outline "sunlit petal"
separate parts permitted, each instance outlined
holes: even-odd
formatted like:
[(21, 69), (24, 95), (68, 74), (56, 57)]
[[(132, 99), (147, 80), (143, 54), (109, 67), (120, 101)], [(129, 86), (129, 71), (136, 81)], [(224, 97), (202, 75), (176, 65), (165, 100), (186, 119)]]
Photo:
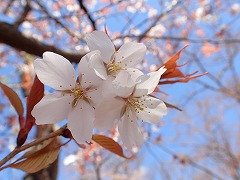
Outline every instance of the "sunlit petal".
[(75, 140), (80, 144), (82, 144), (86, 142), (84, 141), (90, 142), (92, 138), (93, 125), (94, 117), (94, 109), (91, 105), (86, 102), (82, 100), (80, 100), (77, 105), (69, 115), (68, 118), (68, 127), (72, 134)]
[(116, 53), (116, 61), (122, 63), (118, 63), (119, 65), (120, 66), (124, 68), (129, 67), (133, 67), (142, 61), (146, 53), (146, 47), (144, 44), (140, 43), (128, 42), (130, 43), (123, 44), (118, 51), (118, 53)]
[(101, 103), (97, 106), (95, 115), (96, 117), (96, 119), (93, 126), (100, 130), (108, 130), (112, 129), (115, 124), (115, 121), (121, 117), (121, 111), (123, 108), (126, 102), (121, 99), (110, 97), (106, 97), (102, 99)]
[(127, 111), (121, 119), (121, 120), (119, 123), (118, 128), (120, 135), (121, 138), (124, 145), (128, 150), (132, 150), (132, 148), (136, 146), (140, 148), (144, 141), (144, 140), (143, 136), (140, 130), (139, 126), (137, 122), (137, 118), (129, 108)]
[[(96, 74), (99, 72), (97, 71), (101, 72), (101, 68), (100, 70), (97, 63), (98, 61), (94, 59), (102, 58), (100, 56), (100, 51), (91, 51), (93, 52), (88, 53), (84, 56), (82, 58), (78, 65), (78, 72), (81, 85), (85, 88), (91, 86), (98, 86), (102, 83), (102, 79), (100, 78), (101, 74), (100, 75)], [(93, 62), (94, 67), (90, 67), (92, 66), (89, 64), (93, 63), (91, 61), (95, 61)], [(106, 71), (104, 67), (103, 66), (105, 72), (106, 74)]]
[(132, 93), (134, 89), (135, 85), (134, 81), (132, 79), (130, 74), (126, 71), (121, 71), (117, 76), (113, 82), (112, 83), (114, 90), (115, 94), (118, 96), (125, 98), (129, 97)]
[(107, 78), (107, 72), (106, 67), (105, 67), (102, 59), (100, 55), (101, 54), (95, 53), (97, 54), (93, 54), (91, 57), (90, 59), (89, 57), (89, 67), (94, 70), (94, 73), (99, 77), (104, 80), (108, 79)]
[(138, 98), (142, 103), (143, 110), (137, 111), (140, 113), (136, 113), (137, 117), (141, 120), (145, 122), (152, 123), (159, 123), (162, 117), (167, 114), (167, 108), (163, 101), (160, 100), (156, 98), (148, 96), (143, 96), (145, 97)]
[(148, 90), (147, 94), (151, 94), (155, 89), (159, 82), (161, 76), (166, 70), (166, 68), (162, 67), (157, 71), (155, 72), (151, 72), (145, 75), (142, 76), (145, 76), (141, 79), (146, 79), (140, 83), (136, 85), (136, 89), (146, 89)]
[(56, 93), (49, 94), (43, 97), (41, 101), (37, 104), (35, 106), (32, 111), (33, 118), (34, 116), (37, 124), (52, 124), (57, 123), (61, 121), (66, 118), (68, 114), (72, 109), (72, 105), (73, 97), (68, 94), (66, 94), (63, 96), (61, 92), (54, 92)]
[(43, 59), (38, 59), (34, 61), (34, 68), (36, 73), (38, 77), (42, 83), (51, 87), (57, 90), (65, 90), (70, 88), (70, 85), (74, 85), (76, 80), (75, 75), (75, 71), (73, 67), (69, 61), (67, 59), (60, 55), (56, 54), (52, 52), (45, 52), (43, 55)]
[(102, 56), (104, 62), (107, 63), (109, 62), (111, 58), (115, 51), (115, 48), (112, 42), (107, 35), (107, 34), (101, 31), (95, 31), (86, 35), (85, 39), (89, 48), (91, 51), (98, 50), (101, 52), (101, 56)]

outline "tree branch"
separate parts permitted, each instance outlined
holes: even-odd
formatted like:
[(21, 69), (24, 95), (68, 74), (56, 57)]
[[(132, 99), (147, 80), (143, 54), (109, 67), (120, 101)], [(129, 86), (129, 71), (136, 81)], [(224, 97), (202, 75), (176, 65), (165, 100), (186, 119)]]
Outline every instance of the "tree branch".
[(27, 37), (22, 33), (15, 28), (10, 24), (3, 22), (0, 21), (0, 43), (3, 43), (19, 50), (20, 51), (24, 51), (28, 53), (33, 55), (40, 56), (40, 58), (45, 51), (49, 51), (54, 52), (63, 56), (69, 60), (71, 62), (79, 63), (80, 59), (85, 55), (85, 53), (81, 53), (79, 54), (71, 52), (67, 52), (57, 48), (57, 47), (45, 44), (33, 38), (29, 37)]
[[(20, 147), (16, 147), (13, 151), (0, 161), (0, 168), (3, 165), (11, 159), (20, 152), (24, 151), (25, 150), (42, 142), (51, 138), (61, 135), (64, 130), (66, 129), (67, 125), (62, 126), (59, 130), (58, 128), (58, 130), (51, 133), (46, 136), (45, 136), (41, 138), (39, 138), (34, 141), (30, 142), (30, 143)], [(1, 168), (0, 169), (0, 171), (5, 168), (3, 167)]]
[(143, 34), (139, 36), (138, 41), (140, 42), (149, 31), (157, 24), (159, 20), (169, 13), (176, 7), (178, 6), (178, 3), (179, 5), (181, 1), (180, 0), (178, 1), (173, 0), (171, 3), (171, 5), (157, 17), (153, 23), (142, 33)]
[(83, 3), (83, 0), (78, 0), (80, 8), (84, 11), (87, 16), (89, 20), (92, 25), (93, 30), (96, 30), (96, 24), (92, 17), (91, 16), (87, 9)]
[(31, 0), (27, 0), (26, 3), (26, 5), (25, 6), (22, 14), (17, 20), (14, 24), (14, 28), (18, 28), (25, 20), (26, 17), (31, 10), (30, 1)]

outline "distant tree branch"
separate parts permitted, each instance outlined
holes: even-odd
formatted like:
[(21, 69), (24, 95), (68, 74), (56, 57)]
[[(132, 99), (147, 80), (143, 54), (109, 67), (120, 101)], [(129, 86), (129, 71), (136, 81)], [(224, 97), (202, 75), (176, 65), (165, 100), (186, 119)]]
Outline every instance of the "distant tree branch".
[(27, 53), (41, 57), (42, 55), (45, 51), (49, 51), (54, 52), (63, 56), (69, 60), (71, 62), (79, 63), (80, 59), (84, 56), (84, 53), (79, 53), (67, 52), (60, 49), (54, 46), (45, 44), (33, 38), (29, 37), (26, 36), (15, 28), (10, 24), (3, 22), (0, 21), (0, 43), (3, 43), (19, 50), (20, 51), (24, 51)]
[(170, 12), (176, 7), (178, 6), (178, 4), (182, 1), (178, 0), (178, 1), (173, 0), (170, 6), (164, 11), (159, 15), (158, 16), (152, 24), (139, 36), (138, 41), (140, 42), (149, 31), (156, 25), (159, 20)]
[(93, 19), (89, 12), (88, 11), (86, 7), (83, 3), (83, 0), (78, 0), (80, 8), (84, 11), (88, 18), (92, 26), (93, 30), (94, 30), (98, 29), (96, 27), (96, 23)]
[(73, 32), (66, 26), (57, 18), (56, 18), (52, 15), (50, 13), (45, 7), (46, 6), (44, 6), (39, 2), (41, 1), (36, 1), (36, 2), (47, 16), (51, 19), (55, 21), (55, 23), (64, 29), (68, 34), (74, 38), (78, 38), (76, 39), (81, 40), (81, 38)]
[(199, 38), (200, 39), (195, 38), (183, 37), (165, 36), (153, 36), (144, 34), (140, 35), (136, 35), (130, 34), (128, 35), (122, 35), (115, 38), (114, 39), (114, 40), (118, 39), (122, 39), (127, 37), (130, 38), (136, 38), (136, 39), (140, 38), (140, 37), (144, 39), (144, 38), (155, 39), (164, 40), (181, 41), (188, 41), (192, 43), (201, 43), (208, 42), (214, 44), (224, 44), (239, 43), (240, 45), (240, 39), (217, 39)]
[(26, 4), (23, 11), (22, 15), (20, 16), (19, 17), (15, 22), (14, 25), (15, 28), (17, 28), (24, 22), (26, 17), (31, 10), (30, 1), (31, 0), (27, 0), (26, 3)]
[[(163, 151), (167, 153), (172, 156), (172, 157), (180, 162), (189, 164), (190, 165), (204, 172), (212, 177), (217, 179), (219, 180), (223, 180), (219, 175), (211, 171), (205, 167), (198, 164), (188, 157), (187, 156), (184, 158), (180, 158), (182, 157), (177, 156), (177, 154), (168, 148), (164, 146), (160, 145), (156, 146), (158, 147)], [(148, 144), (147, 146), (148, 150), (154, 158), (155, 159), (157, 160), (156, 161), (160, 162), (160, 159), (157, 158), (158, 156), (155, 154), (154, 153), (149, 146)]]
[(10, 0), (8, 3), (8, 5), (6, 7), (3, 11), (4, 14), (7, 14), (8, 12), (15, 0)]

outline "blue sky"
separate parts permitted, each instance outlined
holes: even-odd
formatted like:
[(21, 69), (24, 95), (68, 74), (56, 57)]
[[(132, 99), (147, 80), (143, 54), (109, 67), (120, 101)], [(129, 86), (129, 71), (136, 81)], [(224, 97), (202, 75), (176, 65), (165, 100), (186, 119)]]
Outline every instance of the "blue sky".
[[(163, 144), (174, 151), (179, 153), (188, 153), (189, 151), (188, 147), (177, 146), (171, 141), (168, 142), (167, 139), (170, 139), (176, 135), (175, 130), (176, 126), (174, 121), (179, 117), (179, 121), (184, 118), (184, 113), (189, 113), (194, 122), (201, 124), (201, 118), (195, 116), (199, 113), (195, 103), (197, 101), (208, 97), (209, 99), (213, 98), (214, 100), (219, 96), (224, 96), (209, 90), (205, 90), (197, 96), (191, 99), (187, 105), (183, 103), (187, 100), (183, 98), (202, 87), (194, 81), (187, 83), (180, 83), (161, 87), (161, 90), (168, 93), (169, 95), (166, 100), (170, 103), (179, 106), (184, 109), (184, 112), (180, 112), (170, 109), (168, 115), (163, 118), (164, 126), (160, 128), (158, 133), (162, 134), (164, 143)], [(163, 162), (168, 162), (172, 161), (172, 156), (162, 151), (155, 145), (151, 145), (151, 143), (146, 143), (138, 155), (145, 157), (142, 166), (148, 168), (160, 166), (157, 162), (159, 158)], [(214, 54), (208, 58), (200, 59), (206, 68), (206, 70), (212, 73), (219, 73), (227, 62), (224, 58), (224, 52), (220, 52), (219, 54)], [(0, 69), (1, 78), (3, 78), (5, 82), (11, 82), (10, 86), (14, 87), (14, 84), (19, 82), (17, 68), (11, 65), (7, 65), (6, 67)], [(105, 24), (112, 32), (121, 30), (128, 22), (120, 16), (116, 17), (112, 16), (105, 19)], [(4, 179), (21, 179), (24, 173), (21, 171), (13, 169), (8, 169), (0, 172), (0, 177), (4, 177)], [(222, 114), (223, 119), (229, 119), (229, 122), (234, 123), (238, 121), (239, 115), (235, 109), (229, 109)], [(199, 22), (197, 25), (203, 28), (209, 38), (214, 38), (214, 32), (212, 28), (209, 24)], [(138, 11), (137, 14), (130, 14), (130, 16), (134, 16), (134, 24), (138, 24), (140, 22), (146, 17), (147, 12), (140, 13)], [(66, 168), (61, 162), (58, 179), (61, 180), (68, 178), (69, 174), (65, 170)], [(224, 24), (228, 24), (234, 17), (222, 13), (220, 17), (221, 21), (218, 23)], [(193, 52), (199, 55), (200, 53), (199, 48), (200, 44), (191, 44), (185, 51)], [(186, 66), (182, 68), (184, 72), (193, 72), (199, 68), (196, 64), (192, 63), (190, 69)], [(230, 25), (231, 31), (236, 32), (239, 30), (238, 26), (240, 19), (239, 19)], [(187, 53), (183, 52), (179, 62), (183, 63), (190, 60)], [(14, 20), (0, 13), (0, 20), (11, 23)], [(201, 81), (212, 85), (213, 83), (208, 75), (200, 78)], [(149, 3), (160, 11), (162, 9), (156, 1), (149, 1)], [(60, 162), (63, 161), (64, 156), (68, 151), (65, 147), (63, 151), (60, 155)], [(234, 103), (232, 99), (221, 100), (221, 103), (229, 104)], [(13, 55), (8, 57), (10, 61), (16, 61), (17, 55)], [(228, 73), (223, 77), (226, 82), (232, 74)], [(210, 113), (214, 114), (218, 112), (214, 107), (210, 109)], [(148, 152), (149, 146), (153, 153), (157, 155), (155, 159), (152, 154)], [(235, 60), (235, 67), (239, 67), (240, 61)], [(187, 140), (187, 133), (180, 142)], [(1, 153), (0, 158), (6, 155), (7, 151)], [(196, 34), (192, 33), (190, 37), (197, 38)], [(183, 131), (189, 127), (182, 125)], [(234, 58), (239, 59), (240, 57), (240, 53)], [(197, 9), (197, 5), (192, 7), (193, 9)], [(62, 41), (61, 47), (65, 46), (63, 41)], [(218, 58), (216, 61), (212, 61), (213, 58)], [(221, 27), (216, 24), (216, 29)], [(76, 149), (75, 145), (71, 151)], [(176, 172), (176, 177), (178, 177), (178, 172)], [(238, 76), (240, 71), (237, 69)], [(162, 45), (163, 41), (158, 43)], [(154, 62), (153, 60), (149, 60), (149, 62)], [(96, 6), (96, 10), (100, 7)], [(167, 31), (165, 35), (169, 35)], [(197, 140), (201, 140), (200, 136)], [(155, 179), (159, 179), (158, 175)], [(151, 127), (151, 125), (144, 125), (147, 126)], [(178, 35), (176, 29), (176, 36)], [(7, 111), (3, 113), (10, 113)], [(55, 31), (54, 27), (52, 31)], [(140, 29), (144, 31), (144, 28)]]

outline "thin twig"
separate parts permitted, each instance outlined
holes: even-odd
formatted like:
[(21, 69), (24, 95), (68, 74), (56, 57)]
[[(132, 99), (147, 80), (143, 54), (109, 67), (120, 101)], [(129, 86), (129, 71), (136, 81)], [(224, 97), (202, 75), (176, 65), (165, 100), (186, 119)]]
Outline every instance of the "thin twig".
[(92, 26), (93, 30), (94, 30), (98, 29), (96, 27), (96, 23), (94, 19), (93, 21), (93, 19), (85, 5), (83, 4), (83, 0), (78, 0), (80, 8), (84, 11), (88, 18)]
[(153, 23), (142, 33), (143, 34), (139, 36), (138, 41), (140, 42), (149, 31), (157, 24), (159, 20), (169, 13), (176, 7), (178, 6), (178, 4), (182, 1), (172, 1), (171, 5), (157, 17)]
[[(20, 147), (17, 147), (4, 158), (0, 161), (0, 167), (2, 166), (16, 155), (20, 152), (24, 151), (25, 150), (42, 142), (51, 138), (61, 135), (64, 129), (65, 130), (67, 126), (68, 125), (65, 125), (59, 129), (58, 130), (53, 132), (46, 136), (35, 140), (30, 143)], [(1, 172), (1, 168), (0, 170)]]

